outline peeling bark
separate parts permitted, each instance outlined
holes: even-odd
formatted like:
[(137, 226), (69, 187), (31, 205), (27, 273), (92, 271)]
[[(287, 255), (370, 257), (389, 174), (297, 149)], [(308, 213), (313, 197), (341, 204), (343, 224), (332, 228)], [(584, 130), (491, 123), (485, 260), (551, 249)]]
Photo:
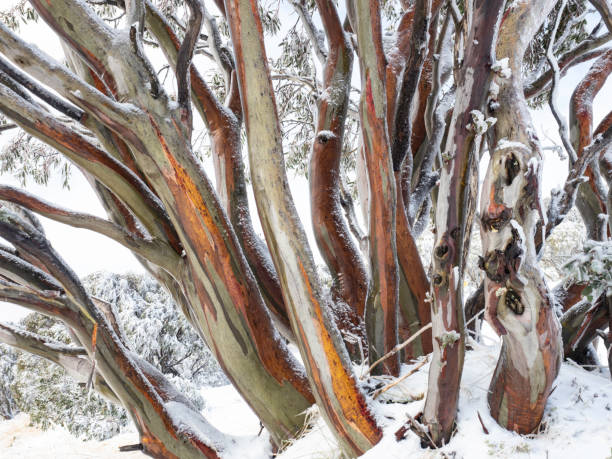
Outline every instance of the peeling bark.
[(432, 362), (430, 367), (428, 390), (424, 410), (423, 421), (427, 425), (432, 442), (437, 445), (448, 442), (452, 434), (455, 420), (465, 349), (463, 297), (463, 273), (474, 211), (477, 189), (477, 175), (480, 145), (484, 132), (477, 124), (474, 113), (483, 109), (487, 94), (492, 56), (490, 45), (496, 35), (504, 3), (500, 1), (490, 2), (475, 1), (473, 6), (471, 27), (468, 31), (466, 54), (458, 77), (456, 99), (443, 156), (443, 161), (435, 215), (436, 237), (433, 254), (432, 296), (431, 305), (433, 344)]
[(245, 0), (226, 0), (225, 6), (228, 17), (237, 65), (242, 105), (247, 133), (253, 187), (262, 226), (282, 287), (292, 326), (317, 403), (326, 422), (338, 440), (342, 450), (349, 456), (358, 456), (377, 443), (381, 436), (381, 431), (370, 412), (349, 368), (349, 360), (338, 331), (330, 316), (327, 302), (324, 298), (309, 247), (289, 190), (283, 159), (279, 125), (263, 41), (263, 35), (256, 3)]
[(501, 354), (490, 385), (488, 401), (492, 416), (505, 428), (524, 434), (534, 432), (539, 426), (547, 399), (559, 370), (562, 350), (559, 324), (553, 308), (553, 300), (538, 264), (535, 243), (536, 232), (541, 230), (546, 223), (541, 201), (541, 153), (522, 90), (521, 70), (523, 55), (529, 41), (553, 6), (554, 1), (542, 1), (535, 3), (521, 2), (508, 12), (504, 18), (497, 43), (497, 59), (508, 58), (511, 75), (498, 75), (495, 80), (499, 90), (489, 105), (489, 113), (498, 118), (489, 141), (491, 158), (483, 186), (480, 210), (481, 216), (481, 230), (484, 256), (480, 263), (486, 274), (485, 283), (486, 318), (503, 340)]

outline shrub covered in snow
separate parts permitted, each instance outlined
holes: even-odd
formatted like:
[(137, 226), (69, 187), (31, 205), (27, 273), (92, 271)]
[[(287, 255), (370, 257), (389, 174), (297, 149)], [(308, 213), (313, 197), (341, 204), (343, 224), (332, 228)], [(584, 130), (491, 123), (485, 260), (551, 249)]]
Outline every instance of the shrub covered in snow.
[(568, 280), (588, 284), (582, 293), (591, 302), (595, 301), (600, 295), (605, 294), (612, 297), (612, 241), (601, 241), (587, 240), (584, 244), (582, 253), (577, 254), (564, 266), (568, 273)]
[[(62, 368), (44, 359), (26, 352), (15, 351), (1, 344), (0, 361), (13, 353), (15, 358), (9, 374), (1, 377), (5, 385), (5, 398), (12, 398), (14, 403), (12, 415), (21, 412), (29, 414), (32, 423), (44, 429), (48, 429), (58, 425), (63, 427), (76, 436), (85, 439), (94, 439), (103, 440), (119, 433), (127, 427), (128, 420), (124, 409), (109, 402), (99, 395), (93, 392), (89, 394), (83, 384), (78, 384), (69, 377)], [(27, 330), (63, 343), (70, 343), (70, 338), (65, 328), (59, 321), (37, 314), (30, 314), (20, 321), (19, 325)]]
[[(83, 280), (93, 297), (109, 302), (119, 317), (123, 333), (131, 349), (163, 372), (184, 396), (190, 399), (198, 409), (204, 408), (204, 402), (199, 393), (199, 388), (205, 385), (218, 386), (228, 382), (210, 352), (182, 315), (177, 310), (170, 296), (159, 284), (149, 277), (141, 275), (123, 275), (96, 273)], [(74, 382), (61, 367), (31, 354), (14, 350), (4, 345), (0, 345), (0, 416), (9, 418), (21, 411), (30, 415), (31, 422), (44, 429), (59, 425), (80, 438), (101, 440), (109, 438), (125, 430), (129, 420), (124, 409), (111, 403), (93, 391), (88, 393), (84, 385)], [(63, 343), (70, 343), (70, 337), (67, 330), (61, 322), (38, 314), (29, 314), (19, 324), (22, 328)]]

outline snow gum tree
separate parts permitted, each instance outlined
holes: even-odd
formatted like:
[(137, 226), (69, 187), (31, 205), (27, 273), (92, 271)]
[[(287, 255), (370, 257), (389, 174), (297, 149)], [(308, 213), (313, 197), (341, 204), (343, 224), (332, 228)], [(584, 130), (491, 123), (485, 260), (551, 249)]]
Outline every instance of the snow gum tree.
[[(609, 253), (612, 113), (594, 127), (592, 103), (612, 69), (610, 3), (604, 0), (465, 1), (289, 0), (276, 10), (257, 0), (28, 0), (2, 12), (0, 27), (0, 132), (18, 131), (5, 148), (0, 167), (45, 182), (54, 169), (76, 167), (85, 175), (106, 211), (106, 219), (68, 209), (14, 187), (0, 185), (0, 235), (8, 244), (0, 247), (0, 298), (63, 321), (75, 345), (60, 347), (38, 335), (3, 326), (0, 341), (47, 358), (127, 410), (141, 434), (138, 449), (157, 458), (223, 457), (241, 440), (218, 431), (162, 372), (139, 355), (124, 335), (117, 311), (90, 294), (53, 247), (36, 215), (99, 233), (128, 248), (151, 275), (171, 294), (178, 308), (208, 346), (227, 377), (262, 422), (277, 448), (303, 431), (307, 409), (315, 403), (345, 457), (358, 457), (378, 442), (384, 433), (371, 408), (368, 387), (354, 375), (354, 364), (370, 364), (370, 373), (398, 377), (403, 362), (432, 353), (424, 412), (410, 426), (428, 446), (439, 446), (453, 437), (466, 340), (465, 302), (470, 317), (481, 311), (504, 342), (488, 395), (491, 415), (504, 427), (526, 435), (537, 430), (565, 349), (581, 356), (599, 335), (610, 343), (610, 288), (586, 295), (585, 277), (574, 276), (555, 293), (547, 285), (538, 262), (547, 237), (576, 203), (591, 238), (602, 245), (593, 255)], [(567, 180), (545, 209), (542, 198), (542, 150), (528, 109), (549, 102), (570, 164)], [(289, 186), (288, 169), (308, 172), (313, 236), (331, 282), (324, 282)], [(463, 292), (474, 219), (481, 228), (484, 283), (470, 299)], [(571, 97), (569, 127), (557, 107), (559, 80), (571, 66), (597, 59)], [(59, 60), (31, 43), (19, 22), (41, 20), (60, 39), (64, 53)], [(431, 220), (436, 230), (433, 252), (424, 263), (414, 242)], [(203, 168), (202, 148), (212, 155), (215, 183)], [(490, 157), (485, 182), (479, 187), (478, 168), (482, 156)], [(278, 13), (298, 17), (293, 27), (281, 24)], [(300, 360), (289, 351), (290, 343), (298, 346)], [(252, 190), (256, 207), (248, 206)]]

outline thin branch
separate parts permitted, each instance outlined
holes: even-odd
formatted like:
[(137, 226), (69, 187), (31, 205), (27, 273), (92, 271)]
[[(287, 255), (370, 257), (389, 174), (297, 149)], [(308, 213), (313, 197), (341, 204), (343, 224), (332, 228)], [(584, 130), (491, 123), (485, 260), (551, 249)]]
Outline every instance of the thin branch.
[(19, 328), (6, 323), (0, 322), (0, 340), (5, 343), (29, 352), (46, 358), (56, 363), (60, 360), (59, 356), (87, 356), (85, 348), (68, 345)]
[[(599, 56), (609, 49), (596, 49), (612, 40), (612, 33), (608, 33), (600, 37), (587, 39), (582, 42), (573, 49), (567, 52), (558, 60), (561, 73), (562, 74), (573, 66)], [(525, 97), (529, 99), (537, 96), (547, 89), (550, 82), (553, 78), (554, 72), (550, 69), (535, 80), (524, 87), (524, 91)]]
[(17, 255), (0, 248), (0, 274), (14, 282), (31, 288), (35, 290), (55, 291), (62, 294), (63, 289), (56, 281), (44, 271), (22, 259)]
[(128, 28), (135, 24), (137, 24), (139, 34), (141, 37), (144, 31), (145, 19), (145, 13), (144, 0), (125, 0), (125, 7), (127, 18)]
[(16, 124), (12, 123), (7, 123), (9, 124), (0, 125), (0, 133), (17, 128), (18, 127)]
[(70, 308), (65, 296), (60, 295), (57, 291), (43, 291), (35, 292), (30, 288), (7, 282), (0, 278), (0, 301), (12, 303), (42, 314), (53, 317), (57, 317), (65, 315)]
[(377, 360), (372, 364), (370, 366), (362, 378), (366, 375), (371, 373), (374, 368), (380, 363), (386, 359), (394, 355), (400, 351), (411, 343), (423, 333), (433, 327), (431, 322), (424, 326), (406, 340), (400, 344), (396, 346), (390, 351)]
[(24, 191), (8, 186), (0, 185), (0, 199), (17, 204), (50, 219), (78, 228), (87, 229), (103, 235), (115, 241), (139, 255), (157, 265), (169, 269), (175, 267), (180, 257), (170, 246), (157, 239), (153, 240), (146, 240), (127, 231), (122, 227), (110, 221), (88, 214), (73, 211), (51, 204)]
[(127, 123), (134, 114), (134, 107), (118, 103), (86, 83), (71, 72), (64, 66), (59, 64), (52, 58), (39, 49), (25, 42), (5, 25), (0, 22), (0, 52), (24, 70), (37, 79), (43, 82), (73, 103), (88, 111), (94, 106), (98, 114), (120, 123)]
[(418, 371), (428, 362), (430, 356), (425, 356), (421, 362), (413, 368), (407, 373), (389, 384), (377, 390), (373, 393), (372, 398), (375, 399), (383, 393), (394, 387)]
[(22, 86), (45, 102), (65, 115), (77, 121), (82, 120), (84, 115), (83, 111), (71, 104), (59, 98), (43, 87), (23, 72), (9, 63), (0, 55), (0, 71), (3, 72), (17, 83)]
[(550, 38), (546, 56), (553, 72), (553, 78), (552, 85), (549, 97), (549, 104), (552, 112), (557, 122), (561, 139), (565, 148), (569, 155), (570, 160), (572, 164), (576, 162), (577, 158), (577, 154), (572, 145), (569, 138), (567, 125), (565, 120), (559, 111), (556, 103), (558, 87), (560, 78), (560, 69), (556, 58), (553, 51), (555, 39), (560, 22), (568, 0), (562, 0)]
[(0, 109), (9, 117), (29, 133), (63, 153), (78, 165), (90, 173), (111, 190), (128, 206), (147, 228), (154, 232), (157, 227), (163, 235), (166, 229), (171, 228), (169, 218), (161, 202), (139, 178), (129, 169), (85, 138), (51, 116), (43, 110), (20, 98), (6, 87), (0, 85)]
[[(193, 63), (190, 67), (190, 77), (191, 89), (193, 93), (193, 101), (203, 120), (211, 132), (215, 131), (232, 117), (232, 113), (225, 107), (220, 102), (198, 72)], [(147, 28), (157, 39), (162, 50), (171, 66), (177, 69), (178, 53), (181, 45), (178, 38), (164, 15), (154, 6), (150, 0), (146, 0), (146, 6), (147, 10), (146, 14)]]
[(202, 24), (204, 12), (201, 0), (187, 0), (186, 3), (190, 11), (190, 16), (183, 41), (178, 51), (176, 67), (176, 75), (178, 91), (178, 103), (184, 112), (183, 119), (191, 125), (191, 99), (190, 68), (195, 47), (198, 40)]
[(226, 92), (229, 93), (231, 78), (231, 74), (234, 69), (234, 65), (233, 58), (229, 50), (224, 45), (215, 19), (204, 7), (204, 24), (208, 31), (208, 44), (212, 55), (218, 66), (224, 73)]
[[(571, 141), (579, 156), (581, 156), (588, 145), (592, 143), (593, 137), (593, 102), (596, 96), (602, 88), (607, 78), (612, 71), (612, 49), (608, 49), (592, 66), (573, 92), (570, 101), (570, 109)], [(598, 163), (594, 163), (587, 169), (586, 173), (590, 182), (580, 187), (581, 200), (577, 204), (587, 227), (589, 237), (593, 238), (598, 229), (592, 225), (597, 221), (597, 214), (605, 213), (607, 197)]]
[(595, 7), (600, 14), (602, 19), (606, 25), (609, 32), (612, 33), (612, 6), (609, 0), (589, 0), (591, 4)]
[(302, 22), (302, 24), (311, 42), (315, 54), (323, 66), (326, 63), (328, 53), (326, 49), (323, 33), (317, 28), (312, 19), (312, 17), (307, 9), (305, 0), (289, 0)]

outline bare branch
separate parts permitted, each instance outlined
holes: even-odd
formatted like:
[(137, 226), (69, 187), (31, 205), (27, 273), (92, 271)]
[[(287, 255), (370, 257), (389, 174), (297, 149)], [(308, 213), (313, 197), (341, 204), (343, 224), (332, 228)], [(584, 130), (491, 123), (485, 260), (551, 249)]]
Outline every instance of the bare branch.
[(40, 50), (25, 42), (2, 23), (0, 23), (0, 52), (17, 64), (22, 69), (46, 84), (73, 103), (88, 111), (94, 106), (98, 112), (111, 119), (122, 123), (127, 122), (133, 114), (133, 106), (127, 107), (113, 100), (86, 83), (71, 72), (64, 66), (57, 63), (49, 56)]
[(127, 205), (148, 229), (155, 233), (157, 227), (162, 234), (169, 234), (165, 231), (172, 227), (163, 206), (159, 200), (133, 172), (93, 144), (83, 136), (73, 131), (52, 117), (48, 113), (20, 98), (14, 93), (0, 84), (0, 107), (5, 114), (11, 118), (25, 130), (63, 153), (81, 167), (90, 173), (111, 190)]
[(8, 186), (0, 185), (0, 199), (17, 204), (48, 218), (74, 227), (86, 229), (99, 233), (119, 243), (130, 250), (157, 265), (172, 271), (178, 266), (179, 256), (171, 247), (158, 239), (147, 240), (130, 233), (120, 226), (107, 220), (91, 215), (73, 211), (53, 205), (24, 191)]
[(73, 105), (59, 98), (43, 87), (30, 77), (13, 66), (0, 56), (0, 71), (3, 72), (18, 84), (24, 87), (45, 102), (65, 115), (77, 121), (83, 120), (84, 112)]
[(3, 249), (0, 249), (0, 274), (14, 282), (31, 288), (37, 290), (53, 291), (59, 293), (63, 292), (62, 287), (49, 275), (45, 272), (14, 254)]
[(43, 357), (55, 363), (59, 364), (60, 360), (60, 356), (87, 356), (85, 348), (68, 345), (37, 334), (26, 331), (5, 323), (0, 322), (0, 340), (5, 343), (26, 351)]
[(591, 4), (595, 7), (600, 14), (609, 32), (612, 33), (612, 6), (609, 0), (589, 0)]
[(127, 17), (127, 21), (128, 27), (132, 27), (135, 24), (137, 24), (138, 31), (141, 37), (144, 31), (145, 19), (145, 11), (144, 0), (125, 0), (125, 8)]
[(556, 20), (550, 36), (549, 45), (546, 54), (546, 56), (553, 72), (553, 80), (549, 98), (549, 105), (559, 127), (559, 133), (565, 148), (569, 155), (571, 164), (575, 163), (577, 159), (577, 155), (569, 139), (568, 130), (565, 120), (559, 111), (556, 103), (557, 93), (560, 77), (560, 71), (558, 63), (553, 51), (555, 39), (562, 15), (568, 0), (562, 0)]
[[(593, 101), (608, 77), (612, 72), (612, 49), (608, 49), (592, 66), (573, 92), (570, 102), (570, 123), (572, 127), (570, 135), (572, 143), (578, 155), (582, 155), (584, 150), (590, 145), (593, 139)], [(579, 186), (576, 204), (587, 227), (587, 231), (590, 238), (595, 238), (598, 228), (596, 223), (599, 213), (606, 213), (606, 203), (607, 199), (598, 163), (594, 163), (585, 171), (589, 181)]]
[(323, 35), (323, 33), (316, 27), (308, 10), (304, 0), (289, 0), (302, 22), (302, 24), (311, 42), (315, 54), (321, 63), (323, 66), (327, 60), (327, 52)]
[(230, 91), (231, 75), (234, 68), (233, 58), (230, 52), (223, 44), (219, 30), (214, 17), (204, 8), (204, 23), (208, 31), (208, 43), (213, 57), (220, 69), (224, 72), (226, 91), (228, 94)]
[(69, 303), (64, 296), (60, 295), (56, 291), (36, 292), (30, 288), (10, 283), (0, 279), (0, 301), (12, 303), (42, 314), (52, 317), (62, 317), (70, 313), (70, 307)]
[[(587, 39), (571, 50), (567, 52), (558, 59), (561, 75), (573, 66), (597, 57), (608, 51), (608, 48), (602, 49), (596, 49), (612, 40), (612, 33), (608, 33), (600, 37)], [(549, 84), (553, 78), (554, 72), (550, 69), (535, 80), (524, 87), (524, 93), (526, 98), (530, 99), (540, 94), (547, 89)]]
[(186, 2), (190, 12), (190, 16), (184, 39), (178, 51), (176, 67), (176, 73), (178, 92), (178, 103), (184, 113), (182, 117), (191, 131), (191, 99), (190, 68), (194, 49), (199, 37), (202, 24), (204, 11), (201, 0), (187, 0)]
[[(546, 236), (547, 238), (556, 226), (561, 223), (576, 201), (576, 196), (580, 185), (588, 181), (588, 177), (583, 177), (586, 170), (589, 165), (612, 145), (612, 126), (609, 126), (606, 131), (597, 135), (591, 144), (584, 149), (578, 159), (573, 165), (569, 173), (562, 190), (553, 190), (549, 207), (547, 213)], [(538, 237), (535, 243), (540, 246)]]
[[(194, 65), (190, 65), (190, 77), (191, 89), (193, 93), (193, 101), (203, 120), (207, 125), (212, 133), (222, 126), (229, 120), (232, 119), (231, 114), (218, 100), (196, 69)], [(167, 20), (159, 10), (152, 4), (150, 0), (146, 0), (146, 5), (147, 11), (146, 15), (147, 27), (152, 34), (157, 38), (161, 48), (164, 53), (166, 58), (173, 68), (177, 69), (178, 52), (180, 47), (180, 43), (178, 38), (175, 34)], [(237, 88), (234, 92), (238, 93)]]

